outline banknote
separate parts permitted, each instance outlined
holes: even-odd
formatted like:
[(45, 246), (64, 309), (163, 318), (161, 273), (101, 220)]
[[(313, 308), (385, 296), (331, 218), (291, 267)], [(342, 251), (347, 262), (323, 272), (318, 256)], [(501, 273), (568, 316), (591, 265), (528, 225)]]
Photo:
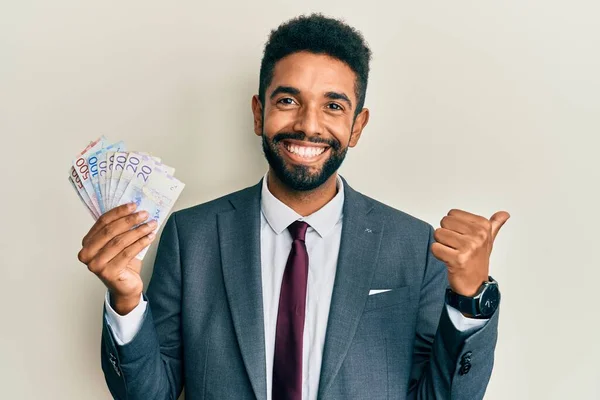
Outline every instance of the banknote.
[[(172, 209), (175, 203), (185, 186), (182, 182), (170, 175), (163, 173), (154, 173), (148, 181), (148, 183), (141, 188), (141, 193), (135, 193), (135, 197), (131, 200), (137, 203), (139, 209), (149, 212), (149, 218), (157, 222), (157, 229), (159, 229)], [(147, 251), (146, 247), (136, 257), (142, 260)]]
[(98, 219), (100, 215), (96, 211), (92, 205), (91, 200), (85, 191), (78, 176), (73, 168), (71, 170), (71, 175), (68, 177), (70, 182), (77, 193), (79, 197), (94, 218), (94, 219)]
[(109, 181), (108, 188), (108, 207), (113, 209), (114, 203), (114, 199), (115, 193), (121, 177), (127, 158), (128, 154), (124, 152), (114, 152), (114, 159), (112, 165), (112, 172)]
[(137, 171), (141, 166), (142, 160), (146, 158), (150, 158), (149, 156), (134, 152), (130, 152), (127, 156), (123, 169), (121, 173), (121, 177), (118, 182), (113, 197), (113, 202), (118, 204), (124, 192), (131, 180), (135, 175)]
[(71, 176), (69, 176), (68, 179), (70, 183), (73, 187), (77, 193), (79, 198), (93, 218), (96, 219), (100, 216), (96, 215), (90, 207), (88, 207), (86, 200), (85, 200), (77, 188), (76, 185)]
[(110, 185), (112, 177), (115, 156), (116, 152), (114, 151), (109, 151), (106, 153), (107, 167), (107, 172), (105, 176), (105, 183), (104, 181), (105, 189), (105, 195), (103, 198), (104, 203), (106, 209), (110, 209), (110, 202), (109, 204), (110, 196)]
[(115, 150), (111, 149), (106, 151), (100, 158), (99, 167), (99, 187), (101, 192), (102, 198), (101, 200), (103, 203), (105, 210), (109, 210), (110, 206), (107, 202), (109, 195), (109, 184), (112, 173), (112, 166), (113, 166)]
[[(102, 136), (91, 142), (77, 154), (70, 168), (68, 179), (81, 201), (95, 220), (105, 213), (113, 208), (126, 203), (136, 202), (138, 211), (147, 211), (152, 219), (157, 221), (158, 230), (173, 208), (185, 185), (181, 181), (174, 177), (175, 168), (162, 163), (160, 158), (146, 152), (132, 151), (127, 151), (125, 143), (121, 141), (112, 143)], [(142, 259), (147, 252), (147, 248), (137, 255), (137, 259)]]
[(132, 181), (134, 181), (132, 188), (143, 185), (147, 182), (147, 178), (158, 166), (160, 173), (165, 173), (170, 175), (174, 175), (174, 168), (168, 166), (161, 163), (157, 162), (157, 158), (141, 153), (130, 152), (129, 154), (114, 194), (112, 197), (114, 206), (123, 204), (121, 201), (122, 197), (126, 203), (131, 196), (131, 188), (127, 195), (124, 194), (128, 189)]
[(89, 167), (88, 167), (84, 156), (91, 151), (93, 151), (99, 147), (102, 147), (106, 138), (103, 136), (91, 142), (81, 151), (77, 155), (72, 163), (69, 173), (70, 178), (73, 182), (76, 189), (88, 207), (92, 211), (94, 215), (100, 215), (100, 210), (92, 197), (91, 193), (93, 190), (90, 185), (89, 178)]
[(87, 160), (90, 171), (92, 185), (98, 200), (101, 214), (105, 212), (104, 202), (99, 200), (105, 195), (101, 191), (99, 178), (101, 174), (106, 174), (106, 158), (105, 153), (109, 151), (124, 151), (126, 146), (122, 140), (118, 142), (107, 146), (89, 156)]
[(123, 193), (116, 206), (128, 203), (129, 202), (135, 202), (143, 196), (143, 188), (152, 183), (152, 177), (155, 175), (169, 175), (168, 170), (163, 168), (163, 164), (158, 164), (146, 161), (147, 162), (142, 163), (140, 170), (132, 178)]
[(91, 182), (89, 167), (87, 163), (87, 156), (105, 146), (106, 142), (106, 138), (102, 136), (85, 148), (73, 161), (73, 167), (79, 177), (85, 191), (89, 197), (95, 211), (100, 215), (101, 212), (96, 195)]

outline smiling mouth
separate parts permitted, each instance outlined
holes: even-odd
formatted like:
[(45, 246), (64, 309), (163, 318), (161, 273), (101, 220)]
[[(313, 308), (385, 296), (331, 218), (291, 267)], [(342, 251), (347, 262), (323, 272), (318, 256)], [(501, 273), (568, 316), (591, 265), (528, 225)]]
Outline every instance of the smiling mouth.
[(282, 145), (290, 156), (295, 160), (302, 161), (313, 161), (318, 159), (324, 153), (330, 148), (330, 146), (324, 145), (306, 145), (307, 142), (300, 143), (287, 140), (282, 141)]

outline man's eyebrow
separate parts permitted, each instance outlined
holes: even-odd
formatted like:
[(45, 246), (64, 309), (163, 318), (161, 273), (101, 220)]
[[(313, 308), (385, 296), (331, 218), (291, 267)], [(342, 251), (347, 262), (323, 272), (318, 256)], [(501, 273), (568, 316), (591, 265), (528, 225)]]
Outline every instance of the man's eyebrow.
[(324, 96), (332, 100), (341, 100), (345, 102), (349, 105), (350, 108), (352, 108), (352, 103), (348, 96), (347, 95), (343, 93), (333, 92), (327, 92)]
[(284, 93), (286, 94), (297, 95), (300, 93), (300, 90), (294, 87), (288, 86), (279, 86), (270, 94), (270, 99), (272, 99), (279, 94)]
[[(280, 85), (271, 93), (270, 98), (272, 99), (279, 94), (287, 94), (296, 95), (300, 94), (300, 89), (290, 86), (284, 86)], [(346, 102), (352, 110), (352, 102), (346, 94), (337, 92), (329, 91), (331, 92), (326, 92), (324, 96), (329, 99), (334, 100), (340, 100)]]

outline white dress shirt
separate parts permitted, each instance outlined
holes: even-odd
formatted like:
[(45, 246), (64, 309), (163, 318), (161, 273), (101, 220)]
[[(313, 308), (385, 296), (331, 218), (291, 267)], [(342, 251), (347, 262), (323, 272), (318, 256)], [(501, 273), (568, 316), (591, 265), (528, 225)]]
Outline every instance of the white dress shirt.
[[(266, 173), (262, 183), (261, 204), (261, 261), (266, 359), (267, 399), (271, 400), (274, 349), (280, 290), (284, 271), (291, 247), (292, 239), (287, 227), (297, 219), (309, 223), (305, 241), (309, 258), (309, 265), (303, 346), (303, 400), (315, 400), (317, 396), (323, 350), (341, 237), (344, 198), (343, 181), (337, 175), (337, 193), (333, 199), (320, 209), (307, 217), (303, 217), (279, 200), (268, 190)], [(131, 341), (141, 326), (147, 303), (142, 297), (139, 305), (127, 315), (121, 316), (111, 309), (108, 292), (105, 298), (107, 322), (118, 344), (122, 345)], [(480, 328), (488, 321), (464, 317), (458, 310), (446, 305), (451, 320), (457, 329), (463, 331)]]

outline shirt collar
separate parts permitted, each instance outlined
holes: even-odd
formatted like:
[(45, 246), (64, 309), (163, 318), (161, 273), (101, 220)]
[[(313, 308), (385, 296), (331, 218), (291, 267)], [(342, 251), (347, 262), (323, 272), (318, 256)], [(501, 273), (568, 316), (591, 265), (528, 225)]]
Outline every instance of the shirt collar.
[(288, 206), (275, 197), (268, 188), (267, 181), (268, 171), (263, 178), (261, 194), (261, 210), (267, 221), (276, 234), (282, 233), (293, 222), (298, 220), (307, 222), (321, 237), (325, 237), (331, 231), (342, 216), (344, 200), (344, 189), (342, 180), (338, 174), (336, 178), (337, 195), (320, 209), (306, 217), (301, 216)]

